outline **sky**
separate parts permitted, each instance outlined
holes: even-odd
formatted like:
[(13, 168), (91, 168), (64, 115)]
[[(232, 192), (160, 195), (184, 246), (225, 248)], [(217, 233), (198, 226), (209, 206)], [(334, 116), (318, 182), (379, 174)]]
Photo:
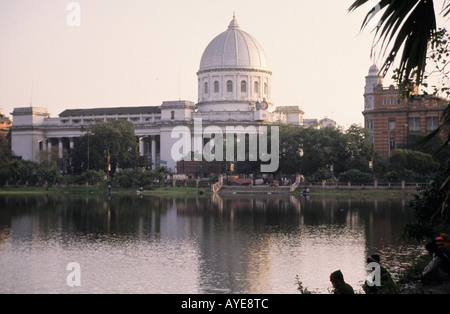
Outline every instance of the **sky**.
[[(374, 61), (371, 57), (373, 34), (370, 29), (360, 30), (366, 10), (347, 13), (353, 0), (325, 0), (321, 1), (291, 0), (230, 0), (224, 1), (207, 0), (0, 0), (0, 107), (5, 115), (11, 118), (14, 107), (46, 107), (53, 118), (66, 109), (130, 106), (160, 106), (163, 101), (182, 100), (198, 102), (197, 72), (203, 52), (211, 40), (226, 29), (235, 14), (241, 29), (252, 35), (263, 46), (272, 74), (272, 102), (276, 105), (299, 105), (305, 113), (304, 118), (332, 118), (345, 129), (352, 124), (363, 125), (363, 98), (365, 77)], [(72, 1), (79, 5), (79, 25), (69, 26), (78, 20), (70, 19), (77, 11), (66, 8)], [(389, 75), (384, 80), (388, 86), (392, 81)]]

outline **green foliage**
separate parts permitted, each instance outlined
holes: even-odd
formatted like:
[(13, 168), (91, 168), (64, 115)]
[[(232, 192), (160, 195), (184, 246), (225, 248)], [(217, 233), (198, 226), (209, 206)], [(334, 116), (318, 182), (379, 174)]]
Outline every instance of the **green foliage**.
[(397, 173), (397, 179), (408, 180), (423, 180), (436, 172), (439, 168), (439, 163), (433, 160), (433, 157), (429, 154), (423, 153), (418, 151), (414, 151), (405, 149), (396, 149), (393, 153), (390, 159), (390, 164), (388, 170), (389, 170), (388, 174)]
[(81, 184), (85, 184), (86, 182), (90, 185), (93, 185), (106, 182), (106, 175), (105, 171), (101, 170), (88, 170), (78, 175), (74, 176), (74, 182), (72, 183)]
[(352, 169), (347, 171), (340, 174), (339, 177), (339, 181), (342, 182), (350, 182), (353, 184), (364, 184), (373, 182), (373, 178), (372, 178), (371, 174), (356, 169)]
[(307, 289), (309, 288), (304, 287), (302, 282), (301, 282), (299, 277), (297, 274), (296, 278), (297, 290), (299, 290), (300, 294), (313, 294), (317, 293), (309, 290)]
[(406, 137), (405, 142), (402, 148), (404, 149), (413, 150), (432, 155), (435, 161), (439, 162), (443, 166), (444, 166), (449, 155), (450, 151), (450, 147), (440, 148), (445, 144), (440, 136), (435, 136), (430, 138), (426, 141), (423, 140), (426, 135), (420, 132), (408, 132), (408, 136)]
[(112, 170), (119, 168), (123, 169), (136, 167), (139, 161), (138, 150), (138, 145), (134, 131), (134, 126), (131, 122), (124, 120), (113, 120), (106, 122), (98, 122), (89, 129), (84, 136), (75, 139), (74, 144), (74, 148), (72, 154), (72, 161), (75, 173), (80, 173), (84, 171), (93, 169), (98, 170), (108, 171), (108, 158)]
[(39, 181), (39, 182), (43, 183), (47, 183), (51, 185), (54, 184), (58, 183), (61, 178), (61, 174), (59, 169), (55, 161), (47, 160), (46, 160), (39, 164), (37, 168), (36, 174)]
[(143, 187), (145, 190), (159, 184), (164, 181), (165, 175), (168, 171), (166, 167), (158, 167), (154, 170), (143, 170), (142, 168), (126, 169), (121, 170), (114, 176), (113, 183), (121, 187), (127, 188), (136, 187)]
[(129, 188), (136, 185), (137, 179), (138, 170), (132, 169), (121, 169), (114, 177), (114, 183), (118, 184), (120, 187)]
[(448, 213), (448, 209), (450, 200), (448, 197), (448, 192), (450, 189), (450, 182), (448, 179), (450, 175), (450, 168), (447, 168), (437, 174), (429, 187), (421, 192), (421, 193), (415, 196), (414, 200), (411, 201), (406, 205), (414, 210), (416, 221), (405, 226), (405, 230), (408, 235), (418, 240), (421, 240), (425, 238), (433, 238), (435, 234), (449, 228), (450, 220)]
[(332, 177), (330, 169), (321, 168), (316, 171), (313, 176), (314, 180), (314, 181), (318, 182), (322, 182), (320, 181), (331, 179)]
[(349, 129), (345, 131), (340, 128), (336, 128), (328, 127), (320, 129), (311, 128), (298, 128), (288, 125), (282, 125), (280, 128), (280, 165), (279, 172), (285, 174), (293, 174), (300, 173), (308, 177), (314, 177), (315, 182), (331, 178), (351, 169), (356, 169), (362, 172), (369, 171), (369, 162), (374, 154), (371, 144), (367, 141), (368, 133), (365, 129), (356, 125), (352, 125)]

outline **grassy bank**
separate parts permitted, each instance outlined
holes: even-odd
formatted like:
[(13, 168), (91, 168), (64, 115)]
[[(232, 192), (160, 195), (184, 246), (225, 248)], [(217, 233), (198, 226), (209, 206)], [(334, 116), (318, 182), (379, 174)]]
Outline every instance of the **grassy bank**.
[[(79, 186), (57, 187), (50, 187), (47, 189), (44, 187), (35, 186), (31, 187), (0, 187), (0, 195), (57, 195), (98, 195), (107, 194), (108, 190), (106, 186), (102, 185), (98, 186), (95, 185), (91, 186)], [(144, 191), (142, 194), (152, 196), (162, 196), (166, 197), (175, 196), (195, 196), (210, 195), (211, 193), (209, 189), (201, 188), (179, 187), (162, 187)], [(112, 187), (111, 192), (112, 195), (136, 195), (138, 188), (128, 188)]]
[[(311, 189), (309, 195), (311, 197), (327, 197), (340, 198), (338, 197), (347, 198), (396, 198), (413, 197), (413, 195), (420, 193), (416, 190), (386, 189), (347, 189), (327, 188), (325, 189), (319, 188), (317, 189)], [(292, 193), (297, 196), (301, 196), (301, 190), (299, 189)]]
[(107, 188), (104, 186), (81, 186), (59, 187), (50, 187), (47, 189), (44, 187), (32, 186), (34, 187), (8, 187), (0, 187), (0, 195), (43, 195), (47, 194), (50, 195), (73, 194), (98, 194), (107, 193)]
[(160, 187), (162, 188), (157, 188), (150, 190), (144, 191), (142, 195), (158, 196), (165, 197), (190, 196), (196, 197), (201, 196), (208, 196), (212, 194), (211, 190), (208, 188), (181, 187)]
[[(18, 187), (12, 186), (0, 188), (0, 195), (91, 195), (99, 195), (108, 193), (107, 187), (103, 185), (97, 186), (98, 185), (86, 186), (51, 187), (47, 189), (41, 186), (25, 187), (24, 186)], [(333, 188), (319, 189), (311, 189), (310, 193), (310, 197), (357, 198), (397, 198), (411, 197), (419, 192), (415, 190), (397, 190), (391, 189), (387, 190), (361, 189), (337, 189)], [(144, 191), (142, 195), (167, 197), (174, 196), (208, 196), (212, 194), (210, 188), (180, 187), (157, 187)], [(136, 195), (137, 188), (128, 188), (112, 187), (111, 194)], [(293, 193), (296, 197), (302, 197), (300, 188)]]

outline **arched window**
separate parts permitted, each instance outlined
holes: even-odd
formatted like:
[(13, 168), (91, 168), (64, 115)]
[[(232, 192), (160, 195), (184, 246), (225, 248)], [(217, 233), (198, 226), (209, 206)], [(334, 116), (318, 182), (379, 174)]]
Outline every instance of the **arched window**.
[(207, 94), (208, 94), (209, 90), (208, 88), (208, 84), (206, 81), (204, 84), (204, 93)]
[(233, 82), (230, 80), (228, 80), (227, 83), (227, 92), (233, 92)]
[(246, 93), (247, 91), (247, 83), (244, 79), (242, 82), (241, 80), (241, 91), (242, 93)]
[(254, 82), (254, 91), (255, 93), (259, 93), (259, 83), (258, 82)]
[(219, 83), (220, 82), (216, 81), (214, 83), (214, 93), (219, 93)]
[(267, 95), (268, 93), (268, 87), (267, 83), (264, 83), (264, 94)]

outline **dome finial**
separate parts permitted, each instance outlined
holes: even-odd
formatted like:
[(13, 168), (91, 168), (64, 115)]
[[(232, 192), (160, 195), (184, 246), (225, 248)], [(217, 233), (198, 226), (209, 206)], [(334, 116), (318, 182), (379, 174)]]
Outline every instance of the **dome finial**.
[(235, 12), (233, 12), (233, 18), (229, 26), (229, 29), (238, 29), (239, 27), (239, 26), (235, 17)]

